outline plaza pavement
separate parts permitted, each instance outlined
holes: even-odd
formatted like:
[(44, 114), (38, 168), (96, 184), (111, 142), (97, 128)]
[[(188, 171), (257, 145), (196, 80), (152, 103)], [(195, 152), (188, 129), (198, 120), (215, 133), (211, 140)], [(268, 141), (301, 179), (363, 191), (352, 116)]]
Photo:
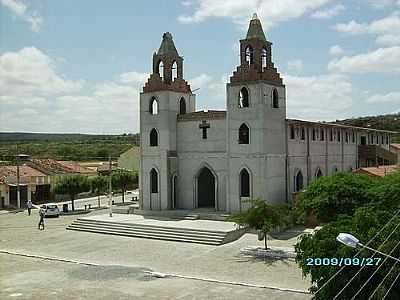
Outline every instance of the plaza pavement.
[[(212, 282), (215, 280), (306, 291), (310, 285), (309, 281), (302, 278), (301, 271), (293, 261), (285, 260), (259, 260), (239, 256), (240, 248), (252, 245), (263, 245), (254, 234), (247, 234), (237, 241), (220, 246), (214, 246), (143, 239), (70, 231), (64, 229), (78, 216), (63, 216), (59, 218), (46, 219), (46, 229), (42, 231), (37, 230), (38, 215), (35, 209), (30, 217), (25, 212), (21, 213), (0, 215), (0, 250), (24, 254), (51, 257), (97, 264), (92, 266), (6, 254), (0, 252), (0, 299), (44, 299), (66, 299), (133, 299), (137, 297), (143, 299), (311, 299), (310, 295), (306, 294)], [(288, 233), (283, 239), (269, 241), (271, 246), (292, 246), (297, 238)], [(159, 278), (150, 280), (144, 270), (178, 275), (184, 277)], [(188, 279), (194, 277), (211, 281)], [(91, 214), (103, 214), (103, 210)]]

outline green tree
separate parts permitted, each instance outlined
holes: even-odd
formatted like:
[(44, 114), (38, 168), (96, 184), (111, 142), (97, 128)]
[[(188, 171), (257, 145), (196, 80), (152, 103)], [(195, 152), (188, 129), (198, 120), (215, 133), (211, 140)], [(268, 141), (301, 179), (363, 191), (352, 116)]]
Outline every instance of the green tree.
[(120, 169), (115, 171), (112, 174), (112, 184), (113, 188), (114, 188), (121, 191), (122, 193), (122, 201), (124, 204), (125, 193), (128, 188), (138, 184), (138, 173), (135, 171), (131, 171)]
[(280, 226), (287, 225), (289, 222), (288, 218), (289, 214), (288, 206), (277, 205), (273, 205), (269, 204), (265, 201), (260, 199), (251, 199), (251, 207), (247, 211), (235, 214), (227, 218), (227, 221), (231, 221), (236, 223), (242, 226), (247, 226), (263, 233), (265, 249), (268, 249), (267, 244), (267, 237), (270, 232), (274, 229)]
[(107, 192), (108, 182), (108, 177), (99, 175), (90, 179), (90, 183), (92, 191), (95, 193), (98, 198), (98, 207), (100, 207), (100, 196), (106, 193)]
[(369, 189), (374, 186), (375, 181), (366, 175), (350, 173), (346, 173), (337, 173), (331, 176), (322, 177), (312, 182), (304, 191), (299, 194), (296, 206), (296, 211), (299, 217), (299, 221), (304, 221), (310, 215), (315, 215), (319, 221), (324, 222), (334, 221), (339, 214), (347, 214), (352, 215), (357, 207), (359, 207), (371, 201)]
[[(342, 232), (353, 234), (364, 244), (371, 240), (375, 235), (393, 216), (393, 210), (380, 210), (375, 206), (367, 206), (358, 208), (353, 216), (341, 215), (336, 220), (329, 223), (313, 234), (302, 235), (295, 247), (297, 264), (302, 268), (303, 276), (310, 276), (313, 284), (310, 290), (314, 293), (326, 283), (341, 267), (337, 265), (309, 265), (313, 262), (318, 258), (338, 259), (343, 258), (353, 258), (359, 250), (343, 245), (335, 240), (337, 235)], [(352, 265), (347, 266), (332, 280), (315, 295), (316, 299), (332, 299), (349, 283), (337, 299), (351, 299), (360, 289), (377, 268), (376, 266), (365, 266), (361, 272), (350, 282), (351, 278), (360, 270), (361, 266), (357, 265), (365, 258), (372, 257), (373, 253), (366, 249), (361, 251), (356, 260), (352, 260)], [(362, 290), (356, 299), (368, 299), (381, 282), (384, 282), (373, 299), (380, 299), (388, 290), (395, 277), (400, 271), (400, 266), (396, 266), (387, 279), (382, 281), (393, 265), (393, 261), (386, 261), (372, 279)], [(400, 217), (396, 217), (377, 237), (369, 246), (396, 257), (400, 257), (400, 247), (395, 248), (400, 238), (400, 230), (393, 231), (400, 222)], [(395, 285), (386, 299), (400, 299), (400, 285)], [(379, 254), (374, 256), (382, 259), (381, 264), (385, 258)], [(389, 236), (391, 237), (385, 242)]]
[(70, 196), (72, 206), (72, 210), (74, 210), (74, 201), (76, 197), (79, 193), (88, 192), (90, 189), (90, 183), (87, 177), (86, 176), (78, 175), (70, 175), (68, 176), (64, 176), (59, 179), (56, 183), (53, 189), (53, 192), (59, 194), (65, 194)]

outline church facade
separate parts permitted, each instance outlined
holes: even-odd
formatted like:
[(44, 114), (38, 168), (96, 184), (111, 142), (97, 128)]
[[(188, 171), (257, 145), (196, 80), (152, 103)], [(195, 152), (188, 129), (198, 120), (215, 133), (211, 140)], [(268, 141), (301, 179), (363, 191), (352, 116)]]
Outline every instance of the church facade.
[[(143, 210), (160, 210), (210, 208), (218, 211), (235, 212), (245, 210), (249, 205), (247, 199), (260, 198), (273, 203), (285, 203), (291, 201), (295, 193), (303, 189), (311, 181), (338, 171), (350, 171), (362, 165), (390, 164), (392, 157), (389, 149), (392, 132), (320, 122), (286, 119), (286, 87), (272, 60), (272, 43), (266, 39), (259, 19), (255, 16), (250, 22), (246, 38), (240, 41), (240, 64), (234, 72), (226, 86), (226, 111), (196, 111), (196, 97), (183, 77), (183, 59), (176, 50), (171, 34), (165, 33), (159, 50), (153, 54), (153, 67), (152, 72), (140, 95), (140, 129), (141, 137), (140, 170), (140, 202)], [(371, 155), (372, 148), (376, 156)]]

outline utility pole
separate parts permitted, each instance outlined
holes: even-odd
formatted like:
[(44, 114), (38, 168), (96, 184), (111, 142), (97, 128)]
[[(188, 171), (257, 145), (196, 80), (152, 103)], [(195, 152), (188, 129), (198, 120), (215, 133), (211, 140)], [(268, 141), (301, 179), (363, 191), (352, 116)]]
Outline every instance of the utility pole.
[(110, 210), (109, 212), (109, 216), (112, 217), (112, 170), (111, 155), (109, 155), (109, 206)]
[(19, 157), (18, 153), (16, 157), (17, 171), (17, 207), (20, 208), (21, 208), (20, 197), (20, 178), (19, 161)]

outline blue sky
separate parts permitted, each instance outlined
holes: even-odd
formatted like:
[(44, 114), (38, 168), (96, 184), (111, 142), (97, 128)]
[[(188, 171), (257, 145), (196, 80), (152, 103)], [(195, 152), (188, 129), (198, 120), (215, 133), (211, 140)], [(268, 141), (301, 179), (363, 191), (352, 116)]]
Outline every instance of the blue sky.
[(100, 1), (0, 0), (0, 131), (110, 133), (137, 132), (139, 92), (151, 69), (152, 53), (159, 48), (163, 32), (171, 32), (180, 55), (184, 56), (184, 77), (197, 92), (197, 109), (225, 109), (225, 83), (239, 62), (239, 39), (244, 38), (250, 18), (255, 11), (261, 20), (268, 40), (273, 41), (273, 61), (283, 77), (287, 90), (287, 117), (311, 120), (334, 120), (348, 117), (399, 112), (400, 96), (400, 0), (362, 0), (346, 1), (324, 0), (252, 0), (114, 1)]

